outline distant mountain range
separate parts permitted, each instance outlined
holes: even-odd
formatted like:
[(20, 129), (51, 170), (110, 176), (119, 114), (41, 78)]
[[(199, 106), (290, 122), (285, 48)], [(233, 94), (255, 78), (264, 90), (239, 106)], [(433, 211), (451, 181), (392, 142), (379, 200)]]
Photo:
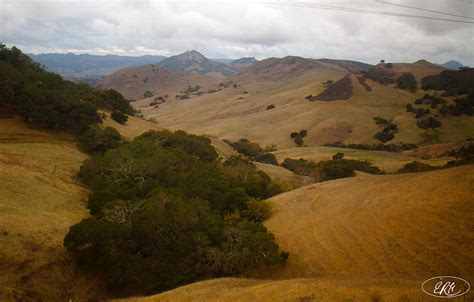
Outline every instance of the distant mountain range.
[(76, 54), (69, 53), (65, 54), (28, 54), (32, 59), (42, 65), (49, 71), (57, 73), (70, 80), (93, 84), (99, 81), (105, 76), (123, 68), (157, 63), (167, 57), (161, 56), (153, 56), (149, 55), (137, 57), (129, 56), (107, 55), (103, 56), (86, 54)]
[(443, 67), (447, 69), (456, 70), (458, 70), (463, 67), (467, 67), (458, 61), (452, 60), (449, 61), (442, 64), (437, 64), (438, 66)]
[(32, 59), (40, 64), (48, 70), (59, 74), (67, 79), (78, 82), (84, 82), (94, 86), (98, 84), (104, 77), (124, 68), (135, 67), (152, 64), (157, 64), (173, 72), (183, 74), (210, 74), (228, 76), (236, 73), (240, 70), (253, 64), (258, 61), (254, 58), (243, 58), (235, 60), (231, 59), (208, 59), (197, 51), (193, 50), (171, 57), (146, 55), (137, 57), (129, 56), (107, 55), (74, 54), (70, 53), (64, 54), (28, 54)]

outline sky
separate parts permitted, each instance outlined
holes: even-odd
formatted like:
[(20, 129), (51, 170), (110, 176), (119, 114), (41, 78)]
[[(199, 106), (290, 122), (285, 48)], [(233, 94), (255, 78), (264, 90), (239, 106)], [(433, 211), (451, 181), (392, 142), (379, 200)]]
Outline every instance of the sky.
[[(389, 62), (412, 62), (422, 59), (438, 63), (450, 60), (457, 60), (474, 67), (474, 0), (308, 0), (304, 1), (280, 0), (253, 1), (247, 0), (177, 0), (5, 0), (0, 0), (0, 41), (9, 46), (15, 45), (27, 53), (80, 53), (130, 55), (159, 55), (170, 56), (194, 49), (211, 58), (236, 58), (252, 56), (260, 59), (293, 55), (311, 58), (347, 59), (375, 63), (383, 59)], [(419, 16), (463, 21), (463, 23), (429, 19)]]

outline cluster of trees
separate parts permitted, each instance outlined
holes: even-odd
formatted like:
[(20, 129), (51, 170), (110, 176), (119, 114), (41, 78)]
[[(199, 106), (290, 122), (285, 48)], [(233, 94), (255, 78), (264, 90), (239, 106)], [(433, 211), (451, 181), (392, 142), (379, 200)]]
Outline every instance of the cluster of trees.
[(272, 147), (268, 147), (264, 149), (258, 144), (249, 141), (248, 139), (243, 138), (235, 142), (231, 142), (227, 140), (224, 140), (227, 144), (234, 148), (237, 152), (245, 156), (251, 160), (259, 162), (266, 163), (279, 166), (274, 154), (269, 152), (274, 151)]
[(451, 114), (455, 116), (468, 115), (474, 115), (474, 68), (466, 68), (458, 71), (447, 70), (442, 72), (438, 75), (434, 75), (423, 78), (421, 82), (423, 88), (421, 89), (430, 90), (444, 91), (442, 96), (460, 96), (450, 105), (442, 104), (441, 108), (438, 109), (441, 114)]
[(441, 127), (442, 123), (437, 118), (433, 117), (429, 117), (425, 118), (417, 120), (417, 125), (419, 128), (426, 129), (430, 128), (433, 129)]
[(398, 131), (398, 127), (392, 120), (388, 120), (384, 118), (380, 117), (375, 117), (373, 118), (376, 124), (383, 127), (382, 131), (375, 134), (374, 137), (383, 142), (383, 143), (387, 142), (391, 140), (395, 137), (395, 133)]
[(344, 153), (338, 153), (333, 156), (332, 160), (324, 161), (317, 163), (311, 162), (301, 158), (297, 160), (295, 159), (286, 158), (282, 164), (282, 166), (295, 173), (295, 174), (309, 176), (317, 179), (320, 181), (325, 181), (342, 178), (350, 177), (354, 176), (356, 170), (373, 174), (384, 174), (379, 168), (373, 166), (367, 161), (350, 160), (344, 159)]
[(290, 135), (290, 136), (294, 141), (297, 146), (303, 146), (304, 142), (304, 136), (305, 138), (307, 134), (307, 130), (303, 130), (305, 129), (302, 130), (298, 132), (292, 132)]
[(81, 267), (99, 273), (116, 294), (149, 293), (168, 289), (201, 279), (237, 275), (254, 272), (264, 267), (283, 264), (288, 257), (288, 253), (280, 252), (273, 235), (261, 224), (271, 214), (271, 209), (263, 199), (279, 192), (266, 174), (257, 171), (252, 164), (238, 157), (233, 157), (222, 164), (217, 160), (217, 155), (208, 138), (187, 134), (181, 131), (173, 133), (150, 131), (138, 137), (132, 142), (122, 142), (116, 147), (85, 161), (78, 175), (93, 191), (88, 201), (92, 216), (71, 227), (64, 240), (65, 248), (76, 256)]
[(438, 108), (440, 104), (441, 105), (445, 105), (447, 101), (439, 97), (433, 95), (425, 94), (423, 97), (416, 100), (415, 99), (415, 104), (419, 105), (424, 104), (430, 105), (431, 108), (434, 109)]
[(416, 149), (418, 146), (415, 144), (406, 144), (402, 143), (398, 144), (380, 144), (376, 145), (358, 144), (347, 144), (347, 145), (341, 142), (336, 142), (332, 143), (328, 143), (323, 146), (354, 149), (367, 150), (385, 151), (390, 152), (398, 152), (408, 150)]
[(414, 92), (417, 90), (417, 81), (415, 77), (412, 73), (408, 72), (404, 72), (396, 79), (397, 88), (409, 90), (409, 91)]
[(83, 84), (78, 84), (64, 80), (58, 75), (44, 70), (16, 47), (9, 48), (0, 43), (0, 115), (6, 116), (16, 114), (31, 124), (46, 129), (57, 129), (67, 131), (77, 135), (88, 129), (91, 125), (101, 123), (101, 116), (97, 113), (98, 108), (123, 112), (133, 115), (134, 111), (130, 106), (128, 101), (119, 92), (112, 90), (100, 91)]
[(128, 116), (122, 112), (120, 111), (115, 111), (111, 113), (111, 118), (117, 122), (121, 124), (125, 124), (128, 120)]
[(152, 92), (148, 90), (146, 90), (143, 95), (144, 98), (149, 98), (153, 96), (154, 96), (153, 92)]

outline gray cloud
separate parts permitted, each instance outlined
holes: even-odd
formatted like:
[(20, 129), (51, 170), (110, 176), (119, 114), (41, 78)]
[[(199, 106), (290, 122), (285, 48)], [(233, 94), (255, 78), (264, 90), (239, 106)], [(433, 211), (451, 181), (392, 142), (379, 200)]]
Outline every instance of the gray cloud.
[[(138, 55), (143, 54), (175, 54), (194, 48), (211, 57), (226, 57), (255, 56), (259, 58), (290, 55), (352, 59), (375, 63), (381, 58), (392, 61), (413, 61), (423, 58), (436, 62), (456, 59), (474, 66), (474, 24), (467, 24), (409, 18), (266, 4), (262, 2), (246, 0), (212, 1), (188, 0), (182, 1), (160, 0), (96, 0), (92, 1), (62, 0), (37, 1), (25, 0), (1, 0), (0, 5), (0, 16), (3, 23), (0, 27), (0, 40), (10, 45), (17, 45), (27, 52), (88, 52), (102, 54), (110, 53)], [(474, 4), (468, 0), (383, 0), (399, 4), (462, 15), (473, 16)], [(447, 18), (453, 17), (379, 3), (371, 0), (362, 0), (327, 2), (307, 0), (307, 3), (348, 7), (362, 9)]]

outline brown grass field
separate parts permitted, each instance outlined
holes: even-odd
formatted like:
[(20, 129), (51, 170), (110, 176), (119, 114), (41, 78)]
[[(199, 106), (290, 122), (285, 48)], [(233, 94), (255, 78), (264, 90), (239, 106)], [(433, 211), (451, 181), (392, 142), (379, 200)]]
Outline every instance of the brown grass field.
[[(314, 66), (304, 69), (306, 63), (291, 65), (280, 64), (268, 66), (252, 67), (224, 80), (220, 78), (221, 82), (232, 81), (239, 86), (235, 88), (230, 86), (215, 93), (195, 96), (185, 100), (176, 99), (172, 95), (181, 93), (182, 87), (171, 88), (170, 98), (158, 108), (149, 105), (153, 98), (143, 99), (132, 104), (148, 118), (153, 116), (163, 128), (184, 130), (196, 134), (208, 134), (220, 139), (236, 140), (246, 138), (264, 145), (274, 144), (280, 149), (296, 146), (289, 136), (291, 132), (308, 129), (308, 136), (304, 139), (307, 146), (320, 146), (331, 142), (340, 141), (346, 143), (379, 143), (373, 136), (381, 129), (372, 121), (375, 116), (393, 119), (400, 129), (392, 142), (424, 144), (457, 142), (465, 138), (474, 136), (474, 117), (441, 117), (442, 127), (436, 132), (428, 132), (417, 127), (414, 115), (405, 111), (405, 104), (412, 103), (427, 92), (420, 89), (415, 93), (393, 88), (395, 85), (382, 85), (368, 79), (366, 83), (371, 87), (372, 91), (367, 91), (358, 81), (354, 75), (350, 76), (355, 93), (350, 99), (327, 102), (318, 101), (310, 102), (304, 98), (309, 95), (316, 95), (324, 90), (323, 81), (341, 79), (348, 72), (335, 64), (313, 62)], [(393, 69), (396, 73), (410, 71), (420, 80), (424, 76), (438, 73), (443, 69), (423, 60), (413, 63), (395, 63)], [(105, 86), (121, 89), (120, 85), (116, 86), (113, 79), (120, 76), (117, 74), (103, 82)], [(203, 92), (220, 81), (209, 81)], [(141, 91), (148, 84), (136, 83)], [(268, 105), (274, 105), (275, 109), (267, 110)], [(195, 84), (203, 84), (200, 80), (196, 80)], [(143, 71), (142, 77), (147, 76), (147, 72)]]
[(65, 134), (41, 131), (27, 128), (21, 121), (14, 119), (0, 119), (0, 297), (0, 301), (65, 301), (72, 299), (81, 301), (87, 297), (101, 296), (101, 290), (95, 283), (95, 277), (84, 275), (75, 268), (73, 259), (66, 254), (62, 244), (64, 236), (68, 231), (70, 226), (88, 215), (85, 203), (87, 191), (76, 183), (74, 177), (86, 155), (78, 150), (72, 138)]
[[(290, 252), (290, 260), (283, 269), (257, 274), (260, 279), (230, 278), (203, 281), (150, 297), (127, 300), (135, 301), (432, 301), (421, 295), (420, 283), (427, 278), (449, 274), (465, 278), (474, 285), (474, 165), (423, 173), (375, 176), (358, 173), (356, 177), (312, 184), (309, 178), (298, 176), (281, 167), (255, 163), (258, 168), (289, 189), (298, 188), (270, 199), (275, 214), (265, 223), (284, 251)], [(208, 135), (221, 158), (225, 159), (236, 154), (222, 139), (237, 140), (245, 137), (264, 146), (275, 144), (279, 150), (274, 152), (280, 162), (287, 157), (317, 161), (330, 159), (337, 152), (343, 152), (348, 159), (367, 160), (387, 172), (394, 172), (407, 163), (416, 160), (435, 165), (443, 165), (449, 159), (445, 153), (458, 145), (453, 143), (474, 136), (474, 117), (441, 117), (443, 125), (439, 131), (429, 133), (417, 127), (413, 115), (405, 112), (405, 105), (424, 95), (424, 90), (413, 93), (367, 80), (373, 91), (368, 91), (350, 74), (355, 94), (348, 100), (326, 102), (305, 100), (305, 96), (317, 94), (324, 90), (323, 81), (341, 79), (347, 72), (329, 63), (302, 71), (279, 65), (276, 71), (242, 73), (230, 78), (238, 87), (229, 86), (217, 92), (182, 100), (173, 97), (187, 86), (200, 84), (208, 90), (223, 80), (205, 76), (177, 78), (150, 67), (114, 74), (120, 79), (109, 84), (116, 88), (124, 87), (129, 96), (139, 97), (146, 88), (160, 95), (166, 93), (171, 97), (157, 108), (149, 105), (153, 97), (132, 103), (146, 118), (129, 117), (127, 125), (120, 125), (108, 117), (103, 125), (115, 127), (128, 141), (148, 130), (184, 130), (191, 133)], [(104, 297), (104, 291), (96, 279), (77, 270), (71, 257), (65, 253), (62, 242), (69, 227), (88, 215), (85, 205), (87, 191), (77, 183), (74, 177), (86, 155), (79, 151), (73, 139), (66, 134), (29, 129), (17, 119), (2, 119), (0, 123), (0, 269), (0, 301), (58, 301), (100, 299)], [(346, 143), (379, 143), (372, 136), (381, 129), (372, 121), (375, 116), (393, 119), (400, 129), (393, 142), (414, 143), (423, 145), (420, 149), (399, 153), (321, 147), (326, 143), (338, 141)], [(397, 72), (410, 71), (419, 77), (439, 72), (439, 68), (422, 61), (411, 64), (393, 64)], [(304, 129), (308, 131), (304, 147), (297, 148), (289, 134)], [(275, 109), (267, 110), (267, 105), (274, 105)], [(168, 81), (159, 82), (164, 75)], [(144, 120), (152, 117), (156, 122)]]

